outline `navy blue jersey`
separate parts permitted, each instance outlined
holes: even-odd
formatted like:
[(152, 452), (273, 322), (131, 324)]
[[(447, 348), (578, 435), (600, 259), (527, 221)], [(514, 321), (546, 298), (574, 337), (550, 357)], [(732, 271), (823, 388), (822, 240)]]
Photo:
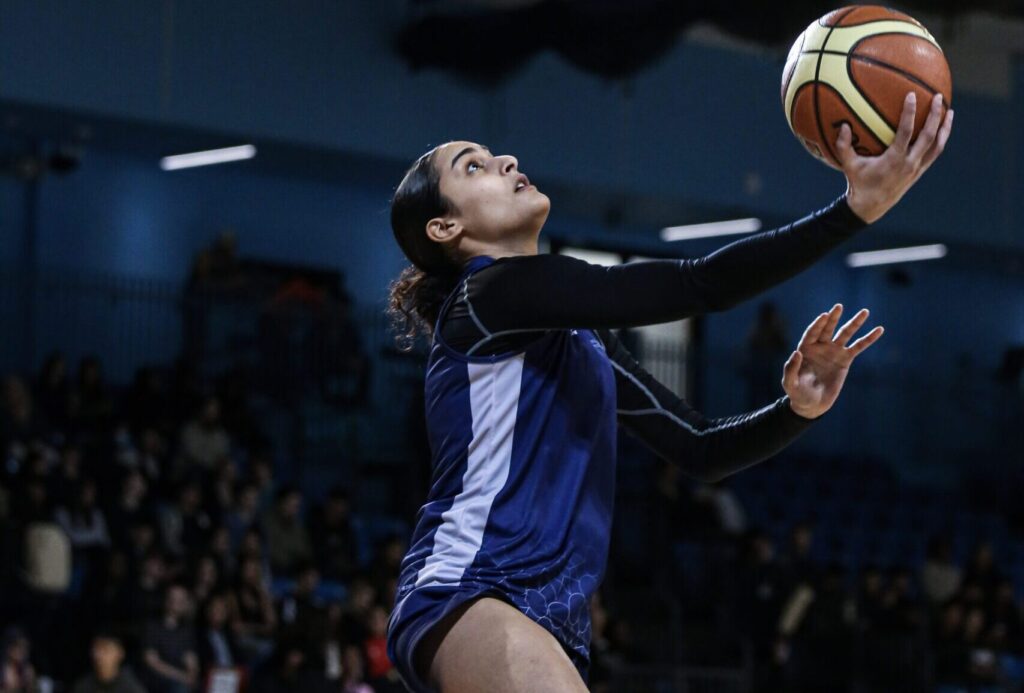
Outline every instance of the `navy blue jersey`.
[(863, 226), (841, 199), (828, 208), (787, 227), (750, 237), (699, 260), (659, 261), (604, 269), (558, 255), (471, 259), (441, 311), (428, 361), (425, 391), (427, 426), (432, 456), (432, 487), (417, 519), (411, 546), (402, 564), (395, 607), (389, 630), (389, 650), (408, 684), (422, 691), (411, 668), (411, 653), (428, 628), (458, 605), (483, 594), (505, 599), (553, 634), (585, 675), (590, 639), (589, 602), (605, 571), (613, 506), (618, 423), (696, 478), (714, 480), (775, 454), (810, 425), (792, 411), (785, 397), (754, 412), (720, 419), (708, 418), (649, 376), (608, 328), (664, 321), (727, 307), (796, 273)]
[[(431, 351), (426, 380), (427, 426), (435, 468), (430, 498), (420, 511), (413, 540), (401, 570), (399, 600), (415, 587), (448, 585), (460, 589), (498, 590), (526, 614), (555, 634), (563, 645), (585, 656), (589, 645), (589, 599), (602, 578), (607, 554), (614, 492), (616, 421), (615, 376), (602, 344), (592, 330), (550, 330), (518, 353), (476, 357), (462, 355), (437, 338)], [(470, 273), (493, 261), (479, 257), (469, 264)]]

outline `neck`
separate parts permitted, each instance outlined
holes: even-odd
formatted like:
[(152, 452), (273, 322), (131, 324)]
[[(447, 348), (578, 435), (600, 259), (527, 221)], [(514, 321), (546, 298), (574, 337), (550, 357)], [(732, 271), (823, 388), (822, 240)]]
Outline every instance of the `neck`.
[(499, 258), (538, 255), (538, 231), (529, 232), (524, 230), (506, 233), (500, 240), (485, 240), (466, 237), (461, 237), (456, 253), (467, 260), (480, 256), (488, 256), (497, 259)]

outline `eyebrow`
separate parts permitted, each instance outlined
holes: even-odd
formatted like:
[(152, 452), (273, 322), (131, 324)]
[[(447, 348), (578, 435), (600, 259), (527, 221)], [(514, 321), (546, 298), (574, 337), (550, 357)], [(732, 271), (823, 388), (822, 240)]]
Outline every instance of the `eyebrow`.
[[(468, 153), (472, 152), (477, 151), (477, 148), (471, 146), (463, 149), (454, 157), (451, 164), (451, 168), (454, 169), (455, 166), (460, 157)], [(481, 148), (489, 153), (491, 151), (485, 147)]]

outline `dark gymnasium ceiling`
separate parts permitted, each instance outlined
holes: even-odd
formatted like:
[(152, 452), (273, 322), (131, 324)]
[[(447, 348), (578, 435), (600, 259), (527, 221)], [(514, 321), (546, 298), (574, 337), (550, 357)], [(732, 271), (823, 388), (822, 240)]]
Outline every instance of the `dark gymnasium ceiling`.
[[(741, 0), (410, 0), (408, 18), (396, 40), (396, 49), (411, 67), (447, 69), (472, 82), (495, 83), (512, 75), (538, 53), (550, 49), (580, 69), (613, 79), (625, 77), (653, 62), (670, 49), (684, 29), (695, 22), (710, 22), (733, 36), (783, 50), (811, 20), (844, 4), (841, 0), (826, 2), (811, 0), (783, 0), (779, 3)], [(913, 15), (916, 10), (929, 16), (930, 30), (941, 40), (951, 21), (964, 13), (982, 11), (1013, 17), (1024, 18), (1024, 0), (907, 0), (894, 7)]]

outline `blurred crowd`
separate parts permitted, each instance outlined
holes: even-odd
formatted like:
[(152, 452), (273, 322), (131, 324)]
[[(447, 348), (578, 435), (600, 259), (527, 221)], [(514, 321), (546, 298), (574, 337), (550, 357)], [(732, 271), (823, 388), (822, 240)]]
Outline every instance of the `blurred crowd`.
[[(792, 523), (784, 541), (752, 522), (742, 498), (727, 481), (713, 486), (689, 484), (672, 465), (661, 464), (654, 489), (655, 543), (676, 547), (676, 564), (663, 575), (681, 601), (689, 624), (703, 622), (712, 630), (747, 644), (755, 691), (938, 691), (942, 693), (989, 693), (1024, 690), (1024, 612), (1015, 580), (999, 565), (993, 543), (980, 538), (959, 562), (950, 537), (943, 533), (921, 538), (927, 548), (921, 561), (910, 551), (879, 564), (867, 560), (857, 564), (828, 553), (812, 519)], [(958, 508), (948, 507), (948, 521), (955, 525)]]
[(73, 370), (61, 354), (53, 354), (35, 378), (4, 377), (0, 405), (0, 687), (3, 693), (46, 691), (183, 693), (187, 691), (339, 691), (362, 693), (402, 690), (385, 652), (384, 637), (405, 537), (387, 536), (368, 549), (344, 479), (310, 505), (299, 488), (283, 483), (276, 471), (285, 468), (249, 410), (246, 386), (231, 377), (205, 388), (187, 367), (141, 370), (130, 388), (119, 390), (106, 384), (100, 359), (87, 357)]

